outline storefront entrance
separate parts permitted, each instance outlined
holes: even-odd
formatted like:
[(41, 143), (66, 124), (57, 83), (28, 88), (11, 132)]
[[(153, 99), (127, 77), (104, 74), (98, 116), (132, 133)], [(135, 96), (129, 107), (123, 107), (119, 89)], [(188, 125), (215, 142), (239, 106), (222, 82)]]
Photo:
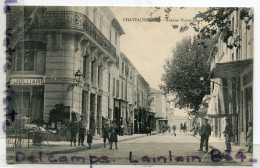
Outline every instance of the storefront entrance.
[(10, 111), (11, 110), (15, 110), (16, 113), (18, 118), (27, 117), (29, 118), (29, 122), (33, 122), (36, 120), (43, 120), (44, 100), (44, 86), (12, 86), (10, 90), (10, 97), (11, 99), (8, 106)]

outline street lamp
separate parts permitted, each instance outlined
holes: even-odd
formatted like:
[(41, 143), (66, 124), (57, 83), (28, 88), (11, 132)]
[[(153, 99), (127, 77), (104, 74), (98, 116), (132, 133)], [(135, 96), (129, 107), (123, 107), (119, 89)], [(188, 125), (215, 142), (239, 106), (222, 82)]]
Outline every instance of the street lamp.
[(83, 74), (79, 69), (74, 75), (73, 83), (71, 84), (69, 84), (69, 89), (68, 87), (69, 91), (72, 91), (73, 90), (75, 86), (79, 86), (79, 85), (82, 81), (81, 77), (82, 77)]

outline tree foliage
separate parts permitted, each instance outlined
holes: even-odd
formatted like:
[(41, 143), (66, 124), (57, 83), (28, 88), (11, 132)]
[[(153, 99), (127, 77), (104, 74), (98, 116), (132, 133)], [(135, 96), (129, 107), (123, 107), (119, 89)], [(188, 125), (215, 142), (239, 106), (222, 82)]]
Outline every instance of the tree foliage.
[[(234, 31), (232, 28), (232, 24), (230, 16), (234, 11), (238, 11), (239, 15), (239, 19), (247, 24), (247, 25), (246, 29), (250, 29), (250, 25), (249, 27), (248, 23), (254, 19), (254, 16), (252, 8), (248, 8), (242, 7), (241, 8), (235, 7), (211, 7), (206, 10), (207, 11), (202, 12), (198, 12), (195, 16), (192, 22), (180, 26), (179, 31), (183, 32), (187, 31), (190, 27), (194, 29), (194, 31), (198, 32), (198, 38), (202, 44), (206, 46), (205, 40), (216, 36), (217, 33), (222, 33), (222, 37), (221, 39), (226, 43), (229, 48), (234, 48), (232, 47), (236, 45), (236, 41), (232, 44), (228, 44), (228, 41), (229, 37), (233, 36)], [(154, 13), (153, 11), (153, 15), (156, 11), (163, 10), (165, 14), (165, 18), (169, 18), (171, 12), (174, 11), (171, 7), (159, 8), (161, 7), (156, 7)], [(185, 9), (183, 7), (179, 9)]]
[[(174, 102), (176, 107), (181, 108), (186, 108), (193, 107), (194, 110), (192, 114), (197, 112), (204, 96), (208, 94), (209, 88), (209, 82), (206, 80), (201, 82), (201, 77), (207, 79), (209, 75), (210, 70), (207, 61), (211, 50), (210, 47), (206, 47), (202, 45), (198, 45), (199, 41), (197, 37), (194, 37), (192, 42), (191, 38), (185, 38), (175, 46), (175, 47), (172, 51), (172, 57), (166, 60), (166, 64), (164, 66), (164, 73), (162, 77), (162, 81), (166, 84), (160, 86), (164, 91), (168, 91), (175, 95)], [(214, 42), (211, 40), (207, 40), (208, 44)]]

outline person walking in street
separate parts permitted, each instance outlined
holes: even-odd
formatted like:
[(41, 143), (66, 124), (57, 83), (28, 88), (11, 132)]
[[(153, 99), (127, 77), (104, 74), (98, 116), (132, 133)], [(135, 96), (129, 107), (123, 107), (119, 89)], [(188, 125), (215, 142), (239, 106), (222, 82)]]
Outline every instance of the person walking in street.
[(175, 137), (176, 135), (175, 130), (176, 132), (176, 127), (177, 126), (173, 125), (173, 133)]
[(252, 122), (249, 122), (248, 124), (249, 126), (246, 138), (247, 138), (248, 146), (248, 151), (246, 152), (251, 153), (253, 152), (253, 126)]
[(180, 127), (180, 133), (183, 128), (183, 124), (181, 122)]
[(84, 146), (84, 142), (86, 131), (85, 125), (84, 122), (84, 117), (82, 114), (81, 117), (80, 115), (81, 119), (79, 122), (79, 131), (78, 142), (78, 146)]
[(223, 132), (225, 136), (225, 137), (226, 149), (227, 147), (226, 151), (231, 152), (231, 139), (233, 135), (232, 128), (231, 120), (228, 118), (224, 119), (226, 120), (226, 124), (225, 131)]
[(103, 136), (104, 148), (106, 148), (106, 141), (107, 139), (109, 143), (109, 129), (108, 124), (105, 124), (104, 128), (103, 129)]
[(111, 133), (110, 134), (110, 139), (109, 137), (110, 141), (110, 148), (108, 149), (112, 149), (112, 144), (114, 141), (115, 145), (115, 148), (118, 149), (117, 144), (118, 140), (117, 135), (114, 129), (113, 129)]
[(92, 130), (89, 130), (87, 136), (87, 142), (89, 146), (88, 150), (89, 149), (91, 149), (92, 140), (93, 140)]
[(211, 134), (211, 127), (208, 123), (208, 118), (204, 118), (202, 127), (201, 128), (201, 136), (200, 145), (200, 149), (197, 151), (203, 151), (203, 145), (205, 141), (205, 153), (209, 152), (208, 151), (208, 143), (209, 137)]
[(71, 135), (70, 141), (71, 143), (70, 145), (71, 147), (73, 142), (75, 147), (76, 145), (76, 136), (78, 132), (78, 125), (76, 117), (76, 113), (74, 112), (73, 111), (71, 115), (72, 117), (72, 121), (70, 122), (68, 127), (70, 131)]

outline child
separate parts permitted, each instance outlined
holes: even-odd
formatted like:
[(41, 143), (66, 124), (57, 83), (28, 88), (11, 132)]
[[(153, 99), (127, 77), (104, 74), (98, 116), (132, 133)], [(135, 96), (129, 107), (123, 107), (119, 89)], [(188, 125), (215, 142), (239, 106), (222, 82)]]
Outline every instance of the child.
[(112, 149), (112, 143), (115, 142), (115, 146), (117, 150), (118, 149), (117, 146), (118, 138), (117, 140), (117, 135), (114, 129), (113, 129), (110, 135), (110, 139), (109, 137), (110, 141), (110, 148), (108, 149)]
[(92, 135), (92, 131), (90, 130), (89, 129), (87, 136), (87, 142), (89, 146), (89, 149), (91, 149), (91, 145), (93, 137)]

